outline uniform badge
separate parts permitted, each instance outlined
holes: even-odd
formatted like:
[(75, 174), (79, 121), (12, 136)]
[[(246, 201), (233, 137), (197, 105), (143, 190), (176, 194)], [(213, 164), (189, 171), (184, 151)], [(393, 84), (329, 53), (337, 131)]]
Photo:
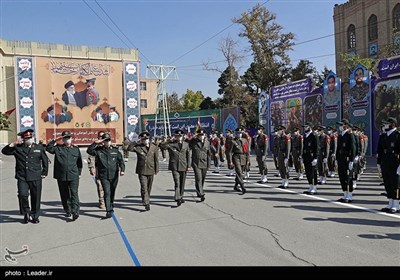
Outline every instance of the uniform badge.
[(346, 147), (346, 143), (343, 143), (343, 147)]
[(393, 142), (391, 142), (390, 145), (390, 147), (395, 147), (395, 143)]
[(309, 142), (308, 145), (308, 147), (311, 147), (311, 142)]

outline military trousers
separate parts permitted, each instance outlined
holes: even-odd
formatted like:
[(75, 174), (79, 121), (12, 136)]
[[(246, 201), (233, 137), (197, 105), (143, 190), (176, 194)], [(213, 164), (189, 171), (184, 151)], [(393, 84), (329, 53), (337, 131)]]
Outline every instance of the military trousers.
[(193, 167), (193, 169), (195, 177), (195, 185), (197, 196), (200, 197), (204, 196), (204, 191), (203, 189), (205, 180), (207, 173), (208, 168), (201, 168)]
[(286, 157), (285, 158), (285, 154), (281, 154), (281, 152), (278, 157), (278, 166), (280, 174), (282, 179), (289, 179), (288, 164), (289, 164), (288, 162), (286, 166), (284, 161)]
[(317, 185), (317, 166), (312, 166), (312, 164), (313, 158), (312, 158), (309, 156), (304, 156), (304, 167), (306, 175), (307, 180), (310, 186), (311, 185)]
[(259, 170), (259, 173), (262, 175), (267, 175), (268, 171), (267, 164), (267, 162), (262, 159), (265, 157), (261, 156), (257, 156), (256, 158)]
[(148, 205), (150, 204), (149, 200), (150, 200), (151, 191), (154, 178), (154, 175), (142, 175), (140, 174), (138, 175), (141, 188), (141, 196), (143, 204), (144, 205)]
[(382, 159), (381, 167), (382, 171), (382, 176), (384, 183), (385, 189), (387, 193), (387, 198), (391, 199), (395, 199), (398, 200), (399, 198), (399, 175), (397, 175), (397, 169), (398, 165), (392, 163), (396, 163), (395, 159), (385, 158), (386, 159)]
[(100, 179), (104, 192), (104, 199), (107, 213), (108, 212), (113, 211), (114, 201), (116, 189), (118, 184), (119, 176), (117, 175), (115, 175), (115, 177), (111, 179)]
[(80, 206), (79, 198), (78, 193), (79, 183), (79, 179), (68, 181), (57, 180), (60, 195), (62, 204), (64, 209), (66, 213), (79, 214)]
[(339, 179), (341, 186), (343, 192), (347, 191), (349, 192), (353, 192), (353, 181), (352, 176), (353, 178), (353, 172), (348, 169), (349, 162), (348, 158), (339, 157), (337, 158), (338, 166), (338, 173)]
[(242, 189), (244, 187), (243, 172), (247, 171), (246, 170), (246, 160), (245, 155), (241, 154), (234, 154), (233, 157), (233, 162), (235, 170), (236, 175), (235, 180), (235, 186), (236, 188), (239, 184)]
[(186, 176), (187, 172), (185, 171), (172, 171), (173, 178), (174, 182), (175, 194), (175, 201), (177, 201), (183, 198), (185, 186)]
[[(37, 219), (40, 215), (41, 191), (42, 193), (42, 179), (38, 180), (32, 181), (17, 180), (18, 196), (20, 213), (24, 215), (29, 213), (32, 218)], [(31, 206), (30, 208), (28, 199), (30, 194)]]
[(300, 152), (301, 151), (294, 149), (292, 152), (293, 164), (295, 168), (295, 170), (297, 173), (301, 173), (302, 172), (301, 168), (302, 168), (301, 166), (300, 155), (301, 157)]

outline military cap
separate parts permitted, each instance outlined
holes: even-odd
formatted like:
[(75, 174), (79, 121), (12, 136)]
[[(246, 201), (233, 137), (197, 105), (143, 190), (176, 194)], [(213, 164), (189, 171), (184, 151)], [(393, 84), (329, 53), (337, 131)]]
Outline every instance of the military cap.
[(356, 130), (361, 131), (361, 128), (357, 127), (359, 126), (353, 125), (353, 129)]
[(279, 125), (278, 128), (278, 130), (283, 130), (281, 129), (286, 130), (286, 127), (283, 125)]
[(234, 130), (237, 132), (242, 132), (243, 131), (242, 127), (239, 127)]
[(49, 106), (51, 107), (48, 107), (46, 111), (49, 112), (53, 110), (54, 110), (53, 106)]
[(338, 121), (337, 124), (342, 125), (350, 125), (350, 121), (349, 123), (348, 119), (344, 119), (346, 118), (342, 119), (339, 123)]
[(310, 122), (308, 122), (303, 125), (301, 126), (304, 127), (310, 126), (308, 127), (313, 127), (313, 124)]
[(334, 127), (330, 126), (328, 126), (327, 129), (330, 130), (334, 130)]
[(17, 135), (22, 137), (24, 139), (28, 138), (32, 138), (33, 136), (33, 132), (35, 132), (31, 129), (27, 129), (29, 130), (22, 131), (17, 134)]
[(319, 130), (325, 130), (326, 128), (327, 127), (321, 125), (316, 128)]
[(258, 129), (265, 129), (265, 127), (261, 125), (258, 125)]
[(232, 133), (234, 132), (230, 129), (226, 129), (226, 132)]
[(96, 78), (88, 78), (90, 79), (86, 79), (86, 83), (92, 82), (90, 83), (94, 84), (96, 80)]
[(206, 133), (205, 129), (204, 128), (201, 128), (197, 129), (196, 133), (198, 134), (202, 134)]
[(175, 131), (175, 135), (182, 136), (180, 135), (184, 135), (184, 131), (180, 129), (176, 130)]
[(140, 133), (139, 136), (139, 137), (144, 138), (142, 137), (148, 138), (150, 136), (149, 132), (145, 131), (144, 131)]
[(65, 89), (67, 89), (71, 86), (74, 85), (74, 82), (70, 80), (70, 81), (67, 82), (64, 86)]
[(72, 133), (69, 131), (63, 131), (62, 134), (62, 138), (68, 138), (72, 137)]
[(384, 124), (392, 124), (397, 125), (397, 121), (396, 118), (391, 117), (389, 118), (385, 121), (381, 122)]
[(300, 130), (299, 127), (294, 127), (293, 130), (295, 131), (299, 131)]
[(103, 138), (101, 139), (107, 140), (111, 140), (111, 137), (109, 132), (105, 132), (101, 137)]
[(211, 130), (211, 134), (217, 134), (219, 132), (217, 130), (213, 130), (212, 132)]

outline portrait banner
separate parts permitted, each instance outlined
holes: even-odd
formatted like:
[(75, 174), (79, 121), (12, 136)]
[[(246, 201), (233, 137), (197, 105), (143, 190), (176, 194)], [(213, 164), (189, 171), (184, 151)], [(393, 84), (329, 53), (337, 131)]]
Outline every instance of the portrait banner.
[(258, 102), (259, 116), (259, 125), (261, 125), (265, 127), (265, 133), (269, 134), (268, 118), (269, 110), (269, 98), (268, 94), (264, 91), (260, 91), (262, 92), (259, 94)]
[(125, 131), (126, 135), (129, 139), (133, 140), (137, 139), (140, 132), (140, 96), (139, 67), (139, 63), (135, 62), (124, 62), (123, 66), (124, 72), (124, 82), (125, 112)]
[[(371, 114), (371, 73), (362, 65), (357, 65), (350, 75), (350, 85), (349, 94), (350, 104), (349, 121), (354, 125), (364, 130), (364, 134), (368, 136), (370, 140), (372, 131)], [(367, 155), (371, 155), (371, 145), (368, 145)]]
[(329, 72), (324, 81), (323, 94), (324, 98), (323, 123), (325, 127), (331, 126), (337, 128), (336, 122), (340, 121), (341, 117), (341, 82), (339, 78), (333, 71)]

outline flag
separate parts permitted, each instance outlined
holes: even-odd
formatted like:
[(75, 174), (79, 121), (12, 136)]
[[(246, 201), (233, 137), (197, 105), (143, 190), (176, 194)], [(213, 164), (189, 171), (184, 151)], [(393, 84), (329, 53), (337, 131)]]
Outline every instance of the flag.
[(187, 139), (190, 140), (191, 138), (190, 126), (188, 124), (187, 126)]
[(16, 110), (16, 108), (12, 108), (14, 109), (11, 109), (5, 112), (4, 114), (7, 115), (12, 115), (10, 114)]
[(201, 129), (200, 116), (198, 116), (198, 118), (198, 119), (196, 127), (196, 132), (200, 127)]

